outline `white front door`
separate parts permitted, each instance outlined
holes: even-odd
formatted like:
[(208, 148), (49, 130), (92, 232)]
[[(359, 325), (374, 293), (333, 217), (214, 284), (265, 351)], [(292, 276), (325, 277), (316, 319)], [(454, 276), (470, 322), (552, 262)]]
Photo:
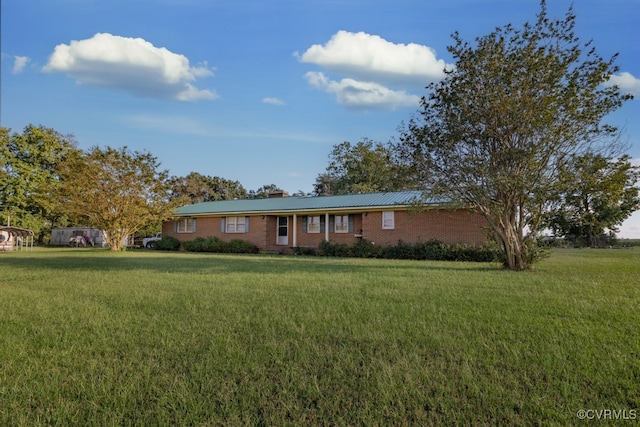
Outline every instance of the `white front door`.
[(278, 217), (277, 222), (278, 220), (277, 233), (277, 245), (288, 245), (288, 217)]

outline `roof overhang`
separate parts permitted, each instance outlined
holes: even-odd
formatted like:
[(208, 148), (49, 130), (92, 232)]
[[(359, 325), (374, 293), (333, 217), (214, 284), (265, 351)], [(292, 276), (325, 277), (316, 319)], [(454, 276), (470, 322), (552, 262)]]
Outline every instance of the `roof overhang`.
[[(176, 214), (172, 215), (173, 218), (211, 217), (239, 216), (243, 215), (248, 216), (256, 215), (279, 216), (305, 215), (322, 214), (327, 213), (331, 214), (342, 213), (347, 214), (371, 212), (372, 211), (382, 211), (405, 210), (414, 209), (415, 205), (397, 205), (393, 206), (368, 206), (346, 207), (333, 207), (298, 209), (262, 210), (244, 210), (217, 212), (188, 213)], [(446, 204), (438, 203), (424, 205), (424, 209), (444, 208)]]

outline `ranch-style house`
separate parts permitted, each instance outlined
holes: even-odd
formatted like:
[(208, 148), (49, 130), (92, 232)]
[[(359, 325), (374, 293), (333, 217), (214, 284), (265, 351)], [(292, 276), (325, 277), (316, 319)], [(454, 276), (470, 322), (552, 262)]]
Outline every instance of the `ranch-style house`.
[[(189, 241), (199, 237), (217, 237), (224, 241), (239, 239), (252, 242), (263, 252), (289, 253), (292, 248), (318, 248), (323, 240), (335, 243), (354, 244), (361, 238), (380, 245), (396, 245), (400, 241), (407, 243), (425, 242), (434, 239), (450, 244), (461, 243), (480, 246), (487, 243), (487, 223), (483, 217), (467, 209), (452, 208), (450, 204), (431, 200), (423, 200), (421, 191), (395, 192), (313, 197), (301, 196), (288, 197), (286, 192), (270, 193), (269, 198), (214, 201), (184, 206), (176, 209), (172, 219), (163, 223), (163, 236), (172, 236), (181, 241)], [(422, 209), (416, 208), (416, 204), (422, 204)]]

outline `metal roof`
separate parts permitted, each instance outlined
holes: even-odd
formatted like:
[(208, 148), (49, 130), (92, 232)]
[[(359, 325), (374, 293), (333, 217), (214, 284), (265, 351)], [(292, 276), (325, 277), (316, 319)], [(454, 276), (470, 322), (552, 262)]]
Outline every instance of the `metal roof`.
[(224, 214), (279, 213), (294, 212), (298, 213), (318, 211), (349, 211), (380, 208), (405, 207), (420, 201), (424, 204), (431, 205), (439, 205), (447, 202), (432, 200), (425, 200), (422, 191), (404, 191), (400, 192), (372, 193), (334, 196), (299, 196), (253, 199), (226, 200), (206, 202), (179, 207), (174, 212), (174, 216), (191, 216)]
[(34, 236), (34, 232), (31, 230), (17, 227), (9, 226), (0, 226), (0, 231), (4, 231), (14, 236)]

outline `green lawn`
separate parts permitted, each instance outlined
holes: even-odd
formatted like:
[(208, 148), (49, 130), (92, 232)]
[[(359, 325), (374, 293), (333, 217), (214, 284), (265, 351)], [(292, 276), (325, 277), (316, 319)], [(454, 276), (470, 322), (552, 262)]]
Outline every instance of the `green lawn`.
[[(242, 256), (144, 251), (117, 253), (93, 249), (36, 249), (32, 252), (0, 253), (0, 425), (23, 426), (56, 425), (398, 425), (591, 425), (601, 417), (640, 418), (640, 248), (612, 250), (557, 250), (532, 271), (521, 273), (504, 271), (494, 264), (267, 256)], [(580, 420), (578, 410), (588, 410), (589, 420)]]

